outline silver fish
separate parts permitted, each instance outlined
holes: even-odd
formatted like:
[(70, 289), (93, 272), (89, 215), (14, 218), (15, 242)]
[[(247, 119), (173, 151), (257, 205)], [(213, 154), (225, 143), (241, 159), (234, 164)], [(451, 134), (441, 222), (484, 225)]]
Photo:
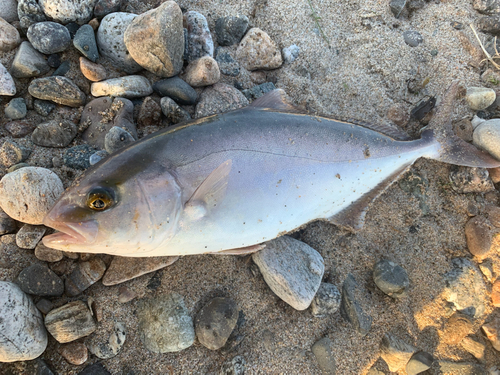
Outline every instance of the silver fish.
[(368, 204), (420, 157), (466, 166), (497, 167), (500, 163), (452, 134), (449, 116), (459, 85), (454, 83), (450, 88), (432, 122), (417, 140), (401, 141), (380, 132), (381, 126), (369, 128), (352, 123), (298, 112), (283, 100), (283, 91), (277, 90), (257, 100), (248, 107), (227, 113), (203, 118), (172, 129), (168, 128), (145, 138), (119, 151), (87, 170), (79, 180), (62, 195), (44, 219), (44, 224), (60, 231), (42, 239), (45, 246), (66, 251), (100, 253), (140, 257), (216, 253), (235, 254), (255, 251), (262, 248), (264, 243), (314, 220), (328, 219), (337, 224), (354, 229), (361, 228)]

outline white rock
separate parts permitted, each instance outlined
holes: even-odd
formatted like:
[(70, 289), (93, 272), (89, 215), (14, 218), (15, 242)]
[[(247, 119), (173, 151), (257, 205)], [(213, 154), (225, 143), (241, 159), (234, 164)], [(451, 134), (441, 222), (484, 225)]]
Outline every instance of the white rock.
[(303, 310), (309, 307), (320, 285), (324, 271), (324, 266), (323, 259), (318, 252), (306, 244), (287, 236), (283, 236), (266, 243), (266, 248), (256, 253), (252, 256), (253, 260), (258, 266), (266, 282), (273, 292), (294, 308), (298, 310)]
[(39, 0), (39, 3), (45, 15), (57, 22), (65, 24), (72, 22), (75, 22), (82, 25), (88, 22), (92, 17), (95, 4), (98, 0)]
[(152, 87), (148, 79), (142, 76), (134, 75), (111, 79), (99, 82), (92, 83), (91, 88), (91, 93), (94, 97), (109, 96), (131, 98), (143, 97), (151, 94), (153, 91)]
[(473, 133), (473, 144), (483, 150), (487, 152), (500, 161), (500, 119), (492, 119), (481, 123), (476, 127)]
[(42, 354), (45, 350), (47, 345), (47, 334), (43, 324), (43, 319), (41, 314), (35, 306), (30, 297), (23, 292), (18, 286), (10, 282), (0, 281), (0, 318), (0, 330), (1, 334), (0, 345), (0, 362), (9, 362), (31, 360), (36, 358)]
[(0, 63), (0, 95), (11, 96), (15, 95), (16, 93), (16, 87), (14, 81), (12, 77), (5, 67)]
[(466, 99), (467, 103), (472, 110), (481, 110), (485, 109), (490, 106), (494, 102), (496, 98), (496, 94), (494, 90), (489, 88), (479, 87), (468, 87), (466, 93)]
[(65, 189), (59, 177), (53, 172), (47, 169), (38, 167), (24, 167), (7, 174), (0, 181), (0, 206), (11, 218), (26, 223), (36, 225), (42, 224), (45, 215)]
[(6, 21), (10, 23), (18, 20), (18, 18), (17, 5), (18, 5), (16, 0), (1, 0), (0, 3), (0, 17), (4, 19)]

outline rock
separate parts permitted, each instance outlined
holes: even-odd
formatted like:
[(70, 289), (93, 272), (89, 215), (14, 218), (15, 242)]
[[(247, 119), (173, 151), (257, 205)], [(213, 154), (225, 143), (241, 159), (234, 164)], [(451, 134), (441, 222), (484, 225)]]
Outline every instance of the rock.
[(85, 95), (69, 78), (58, 76), (54, 76), (52, 77), (40, 78), (32, 80), (28, 89), (29, 93), (35, 98), (52, 101), (59, 104), (75, 107), (84, 106), (86, 99)]
[(4, 19), (6, 22), (10, 23), (18, 20), (17, 7), (17, 1), (15, 0), (3, 0), (0, 4), (0, 17)]
[(68, 146), (77, 134), (78, 128), (73, 122), (66, 120), (51, 120), (51, 121), (38, 125), (36, 129), (32, 132), (31, 138), (34, 144), (45, 147), (64, 147)]
[(281, 66), (283, 62), (280, 51), (276, 45), (271, 39), (267, 33), (257, 28), (251, 28), (240, 43), (236, 52), (236, 57), (243, 67), (249, 71), (261, 69), (275, 69)]
[(26, 41), (22, 43), (17, 51), (13, 61), (12, 66), (10, 71), (13, 77), (18, 78), (26, 78), (35, 77), (47, 73), (50, 69), (43, 55), (33, 48), (29, 42)]
[(481, 87), (468, 87), (466, 93), (466, 99), (467, 103), (472, 110), (483, 110), (485, 109), (495, 102), (496, 94), (494, 90), (492, 89)]
[[(25, 136), (29, 134), (33, 131), (34, 127), (30, 122), (22, 120), (18, 120), (16, 121), (12, 121), (5, 124), (5, 129), (15, 138), (20, 138)], [(4, 163), (7, 160), (3, 160)]]
[(229, 359), (224, 362), (219, 373), (219, 375), (244, 375), (245, 373), (246, 367), (246, 363), (245, 358), (239, 355), (232, 358), (234, 359)]
[(423, 38), (421, 34), (420, 33), (416, 31), (409, 30), (404, 32), (403, 31), (403, 36), (405, 43), (411, 47), (416, 47), (423, 42)]
[(106, 80), (104, 81), (91, 83), (91, 94), (96, 97), (105, 96), (120, 96), (126, 98), (133, 98), (142, 97), (150, 95), (153, 91), (152, 87), (148, 79), (142, 76), (134, 75)]
[(96, 0), (39, 0), (39, 3), (44, 13), (50, 18), (63, 24), (74, 22), (82, 25), (88, 22), (92, 17), (93, 10)]
[(432, 365), (434, 358), (428, 352), (421, 351), (414, 354), (409, 361), (406, 366), (406, 371), (407, 375), (416, 375), (421, 373), (429, 369)]
[(148, 273), (156, 271), (170, 265), (175, 262), (178, 258), (177, 256), (167, 257), (151, 257), (145, 258), (129, 257), (115, 256), (112, 261), (102, 281), (104, 286), (110, 286), (122, 283), (133, 279)]
[(222, 17), (217, 19), (215, 26), (215, 32), (218, 44), (221, 46), (229, 46), (240, 42), (248, 26), (249, 21), (248, 17), (244, 16), (228, 16), (226, 17)]
[(59, 66), (52, 74), (52, 76), (65, 76), (69, 71), (71, 67), (69, 61), (63, 61)]
[(459, 312), (456, 312), (450, 317), (446, 323), (442, 334), (441, 339), (444, 343), (451, 345), (457, 345), (471, 332), (473, 327), (473, 323), (471, 319), (468, 315), (463, 314)]
[(87, 348), (84, 343), (77, 342), (73, 342), (67, 344), (61, 345), (58, 350), (62, 357), (70, 364), (78, 366), (83, 364), (87, 361), (88, 357), (88, 352)]
[(137, 123), (139, 127), (143, 127), (157, 125), (161, 124), (161, 106), (151, 97), (146, 97), (142, 103), (140, 107), (139, 112), (137, 119)]
[(487, 217), (490, 223), (497, 228), (500, 228), (500, 207), (492, 205), (489, 205), (485, 207), (485, 211), (487, 215)]
[(184, 14), (184, 23), (187, 29), (187, 61), (190, 62), (205, 56), (213, 57), (214, 51), (214, 45), (208, 24), (206, 18), (201, 13), (194, 11), (189, 11)]
[(311, 310), (312, 314), (316, 317), (325, 317), (329, 315), (333, 314), (339, 309), (341, 300), (341, 295), (339, 291), (335, 285), (327, 283), (322, 282), (311, 304)]
[[(500, 278), (493, 283), (492, 288), (491, 295), (492, 305), (496, 307), (500, 307)], [(483, 271), (482, 267), (481, 270), (482, 271)]]
[(395, 372), (405, 367), (409, 361), (416, 349), (401, 339), (388, 333), (386, 333), (383, 338), (380, 347), (381, 354), (381, 358), (386, 362), (391, 372)]
[(240, 74), (240, 66), (238, 62), (234, 60), (228, 48), (218, 47), (215, 53), (216, 57), (216, 61), (222, 74), (235, 77)]
[(0, 161), (5, 167), (10, 167), (21, 162), (25, 160), (30, 156), (31, 150), (25, 148), (13, 142), (6, 140), (0, 148)]
[(211, 56), (205, 56), (191, 62), (187, 67), (183, 79), (191, 86), (196, 87), (200, 87), (212, 85), (216, 83), (220, 80), (220, 71), (217, 63)]
[(486, 324), (485, 324), (481, 327), (484, 333), (492, 345), (495, 350), (500, 351), (500, 342), (499, 335), (500, 321), (497, 317), (496, 319)]
[(41, 241), (36, 245), (35, 250), (35, 255), (39, 260), (49, 262), (57, 262), (63, 259), (63, 255), (62, 251), (53, 249), (46, 247)]
[(465, 337), (461, 342), (461, 346), (468, 352), (474, 356), (477, 359), (482, 362), (484, 362), (485, 358), (485, 349), (486, 349), (485, 345), (481, 343), (476, 341), (469, 337)]
[(44, 314), (46, 314), (51, 311), (54, 307), (53, 303), (47, 299), (41, 298), (36, 305), (37, 309), (39, 310)]
[(356, 299), (355, 290), (357, 284), (352, 274), (349, 274), (343, 284), (342, 291), (342, 296), (340, 308), (341, 316), (351, 324), (356, 331), (362, 335), (366, 335), (371, 328), (372, 320), (371, 316), (364, 312), (360, 304)]
[(439, 360), (438, 363), (438, 368), (441, 374), (466, 375), (485, 375), (486, 371), (484, 367), (480, 365), (472, 363), (460, 362), (451, 362)]
[(124, 324), (120, 322), (115, 322), (114, 326), (113, 331), (106, 342), (98, 343), (93, 343), (89, 346), (89, 350), (100, 359), (108, 359), (114, 357), (118, 354), (122, 347), (125, 342), (126, 336), (126, 332)]
[(117, 151), (131, 143), (135, 141), (134, 137), (130, 133), (123, 129), (115, 126), (111, 128), (105, 137), (105, 149), (109, 155)]
[(137, 297), (137, 293), (136, 293), (125, 286), (120, 286), (118, 291), (119, 293), (118, 298), (118, 302), (122, 303), (126, 303), (131, 301), (132, 300)]
[(78, 263), (76, 267), (66, 279), (65, 288), (67, 295), (71, 297), (78, 295), (103, 277), (106, 267), (105, 263), (98, 257), (95, 257), (87, 261)]
[(308, 308), (312, 301), (320, 285), (324, 270), (323, 258), (318, 252), (306, 244), (287, 236), (283, 236), (266, 243), (266, 247), (262, 250), (253, 254), (252, 258), (259, 268), (265, 281), (274, 293), (284, 301), (297, 310), (303, 310)]
[(286, 64), (290, 64), (295, 61), (298, 56), (300, 52), (300, 48), (296, 45), (294, 44), (289, 47), (283, 49), (283, 57), (284, 61)]
[(64, 190), (62, 182), (56, 174), (48, 169), (36, 167), (26, 167), (17, 170), (6, 175), (0, 180), (0, 206), (12, 219), (26, 223), (36, 225), (42, 224), (43, 218)]
[(452, 166), (450, 170), (450, 180), (452, 189), (459, 193), (483, 193), (491, 191), (495, 189), (493, 184), (489, 177), (488, 171), (484, 168)]
[(25, 102), (24, 98), (13, 98), (9, 103), (5, 108), (5, 109), (4, 113), (7, 118), (14, 120), (22, 119), (22, 118), (26, 117), (27, 113), (26, 103)]
[(129, 74), (133, 74), (143, 69), (133, 58), (130, 54), (124, 42), (124, 34), (127, 28), (130, 24), (137, 16), (136, 14), (117, 12), (106, 15), (102, 20), (97, 33), (97, 43), (100, 54), (110, 59), (117, 68), (124, 71)]
[(81, 52), (85, 57), (95, 63), (99, 57), (97, 45), (93, 28), (89, 24), (84, 25), (78, 29), (73, 40), (73, 44), (77, 50)]
[(95, 331), (97, 327), (92, 316), (91, 312), (87, 307), (83, 301), (75, 301), (66, 304), (49, 312), (45, 318), (45, 325), (47, 329), (56, 340), (60, 343), (67, 343), (89, 335)]
[(500, 4), (498, 1), (492, 0), (494, 1), (480, 0), (473, 0), (473, 8), (479, 12), (479, 13), (486, 14), (496, 15), (500, 13)]
[(16, 235), (16, 243), (18, 247), (25, 249), (35, 249), (36, 245), (38, 244), (45, 233), (47, 229), (43, 226), (37, 226), (28, 224), (24, 224), (21, 228)]
[(122, 0), (97, 0), (97, 1), (94, 8), (94, 16), (100, 18), (101, 18), (111, 13), (118, 12), (120, 11), (121, 3), (122, 5)]
[(483, 16), (485, 17), (481, 17), (476, 20), (477, 29), (482, 32), (491, 34), (496, 35), (500, 33), (500, 19), (496, 16)]
[[(88, 366), (83, 370), (76, 375), (111, 375), (111, 373), (104, 367), (102, 363), (98, 362)], [(133, 374), (128, 373), (131, 375)]]
[(144, 68), (157, 75), (163, 77), (171, 77), (176, 75), (181, 71), (183, 63), (182, 58), (184, 47), (184, 42), (182, 24), (182, 13), (180, 7), (173, 1), (166, 1), (157, 8), (151, 10), (136, 17), (127, 28), (124, 35), (124, 41), (127, 48), (134, 60)]
[(475, 128), (473, 133), (472, 140), (474, 145), (487, 152), (497, 159), (500, 159), (499, 143), (500, 141), (500, 120), (496, 119), (491, 120), (482, 122), (480, 125)]
[(218, 83), (210, 87), (205, 89), (202, 93), (199, 101), (196, 107), (196, 118), (202, 118), (214, 114), (228, 112), (228, 111), (244, 107), (248, 105), (248, 101), (240, 91), (231, 86), (222, 83)]
[(16, 28), (0, 17), (0, 52), (7, 52), (17, 47), (21, 42), (20, 35)]
[(171, 98), (180, 104), (184, 105), (188, 105), (195, 104), (197, 100), (198, 95), (194, 89), (182, 79), (176, 76), (171, 78), (161, 80), (156, 82), (153, 86), (154, 91), (161, 96), (167, 96)]
[(238, 308), (235, 302), (229, 298), (218, 297), (213, 299), (201, 309), (196, 318), (195, 323), (195, 328), (196, 336), (202, 345), (212, 350), (217, 350), (223, 347), (235, 327), (238, 320)]
[(139, 336), (145, 347), (149, 350), (155, 353), (177, 352), (189, 347), (194, 343), (195, 335), (192, 320), (184, 304), (183, 297), (176, 293), (170, 293), (154, 298), (143, 300), (138, 309), (138, 330)]
[(37, 0), (18, 0), (18, 4), (17, 9), (18, 14), (21, 28), (25, 31), (32, 25), (39, 22), (45, 22), (47, 19), (44, 13)]
[(65, 165), (71, 168), (77, 169), (84, 170), (90, 167), (90, 163), (89, 161), (90, 157), (96, 150), (88, 145), (83, 144), (66, 149), (63, 156), (63, 161)]
[(0, 331), (3, 337), (0, 343), (0, 362), (10, 362), (30, 360), (34, 359), (41, 355), (45, 350), (47, 345), (47, 335), (43, 323), (43, 319), (40, 313), (35, 306), (30, 297), (25, 294), (18, 286), (12, 283), (4, 281), (0, 281), (0, 315), (2, 318), (0, 321)]
[(185, 121), (189, 121), (191, 118), (190, 114), (176, 103), (175, 101), (168, 97), (163, 97), (160, 102), (162, 111), (166, 118), (169, 123), (173, 124), (177, 124)]
[(106, 79), (107, 75), (106, 69), (102, 65), (93, 63), (85, 58), (80, 56), (80, 69), (83, 75), (89, 80), (93, 82), (97, 82)]
[(4, 211), (0, 209), (0, 236), (6, 234), (15, 232), (17, 230), (17, 226), (15, 220), (14, 220), (7, 215)]
[(316, 342), (311, 349), (317, 361), (318, 366), (321, 370), (323, 374), (336, 374), (336, 362), (335, 362), (333, 345), (331, 341), (328, 337), (324, 337)]
[(397, 264), (387, 260), (381, 260), (375, 264), (373, 271), (373, 279), (378, 288), (388, 295), (394, 298), (400, 298), (404, 296), (409, 286), (409, 279), (406, 270)]
[(0, 96), (4, 95), (7, 96), (13, 96), (17, 93), (16, 87), (14, 81), (12, 77), (5, 67), (0, 62)]
[(389, 5), (391, 11), (396, 18), (398, 18), (401, 14), (405, 7), (407, 3), (407, 0), (391, 0)]
[(453, 130), (456, 135), (462, 139), (467, 142), (471, 142), (472, 140), (473, 128), (470, 120), (468, 119), (463, 119), (459, 121), (454, 123), (453, 124)]
[(45, 117), (47, 116), (55, 109), (56, 105), (52, 102), (35, 99), (34, 102), (34, 108), (36, 112), (40, 115)]
[(465, 234), (468, 248), (471, 254), (482, 260), (487, 257), (489, 253), (492, 246), (492, 231), (491, 233), (492, 226), (488, 219), (482, 216), (477, 216), (470, 219), (467, 223), (465, 227)]
[(275, 90), (276, 88), (272, 82), (268, 82), (264, 83), (242, 91), (245, 96), (248, 100), (253, 100), (258, 98), (262, 96), (266, 93)]
[(101, 150), (96, 152), (90, 156), (89, 161), (90, 165), (93, 165), (97, 163), (108, 156), (109, 155), (105, 150)]
[(500, 73), (492, 69), (486, 69), (481, 75), (481, 79), (485, 84), (492, 85), (496, 86), (500, 84)]
[(17, 283), (21, 289), (26, 293), (38, 296), (61, 296), (64, 291), (64, 285), (62, 280), (51, 270), (46, 265), (40, 264), (35, 264), (22, 270), (17, 279)]
[(27, 35), (28, 39), (34, 48), (40, 52), (48, 55), (64, 51), (70, 47), (71, 43), (71, 38), (68, 29), (62, 25), (54, 22), (40, 22), (32, 25), (28, 28)]

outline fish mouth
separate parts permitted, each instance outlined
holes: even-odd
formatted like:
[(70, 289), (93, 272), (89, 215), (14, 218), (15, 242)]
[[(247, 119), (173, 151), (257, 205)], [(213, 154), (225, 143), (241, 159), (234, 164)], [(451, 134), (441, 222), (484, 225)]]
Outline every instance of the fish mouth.
[(58, 232), (44, 237), (42, 241), (45, 246), (52, 248), (56, 248), (61, 246), (78, 244), (79, 245), (83, 244), (88, 245), (92, 244), (96, 241), (98, 230), (98, 223), (94, 220), (79, 222), (56, 222), (47, 217), (44, 220), (44, 225), (56, 229)]

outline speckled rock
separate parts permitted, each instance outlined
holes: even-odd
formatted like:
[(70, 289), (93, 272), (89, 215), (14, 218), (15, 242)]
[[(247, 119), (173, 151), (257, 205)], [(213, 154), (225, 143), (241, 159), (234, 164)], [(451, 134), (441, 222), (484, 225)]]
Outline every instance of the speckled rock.
[(184, 109), (178, 105), (175, 101), (168, 97), (163, 97), (160, 102), (162, 111), (165, 116), (167, 121), (171, 124), (177, 124), (186, 121), (190, 120), (191, 118), (190, 114)]
[(40, 241), (46, 231), (46, 227), (42, 226), (37, 226), (28, 224), (24, 224), (21, 228), (16, 234), (16, 243), (18, 247), (25, 249), (35, 249), (36, 246)]
[(105, 263), (98, 257), (94, 257), (87, 261), (78, 263), (74, 270), (66, 277), (65, 288), (67, 296), (76, 296), (88, 288), (102, 278), (106, 269)]
[(496, 94), (494, 90), (492, 89), (481, 87), (467, 87), (466, 98), (467, 103), (472, 110), (481, 110), (485, 109), (495, 102)]
[(62, 251), (53, 249), (46, 247), (41, 241), (36, 245), (35, 250), (35, 255), (39, 260), (54, 263), (52, 262), (57, 262), (63, 259), (63, 255)]
[(28, 91), (33, 97), (44, 100), (49, 100), (59, 104), (75, 107), (83, 106), (85, 104), (86, 98), (85, 94), (80, 90), (78, 86), (69, 79), (61, 76), (54, 76), (52, 77), (40, 78), (32, 80), (28, 89)]
[(0, 163), (6, 167), (10, 167), (16, 164), (20, 163), (28, 158), (31, 152), (31, 150), (21, 146), (14, 142), (7, 140), (0, 146)]
[(362, 335), (366, 335), (371, 328), (373, 318), (364, 311), (355, 294), (357, 284), (355, 279), (352, 274), (348, 274), (342, 286), (342, 296), (340, 308), (341, 316), (350, 323), (355, 330)]
[(68, 29), (62, 25), (54, 22), (40, 22), (30, 26), (27, 32), (27, 36), (33, 47), (40, 52), (48, 55), (64, 51), (70, 47), (71, 43), (71, 38)]
[(283, 49), (283, 57), (284, 61), (286, 64), (290, 64), (296, 60), (299, 55), (300, 51), (300, 48), (296, 45), (294, 44), (288, 47), (284, 48)]
[(21, 138), (29, 134), (33, 131), (35, 127), (32, 123), (31, 121), (23, 120), (14, 120), (16, 121), (11, 121), (5, 124), (5, 129), (15, 138)]
[(173, 1), (166, 1), (157, 8), (151, 10), (136, 17), (127, 28), (124, 34), (124, 42), (130, 54), (136, 62), (144, 68), (161, 77), (172, 77), (179, 73), (182, 68), (183, 63), (182, 58), (184, 47), (184, 42), (182, 22), (182, 13), (180, 7)]
[(31, 138), (34, 144), (46, 147), (67, 147), (75, 137), (78, 130), (76, 125), (72, 121), (64, 120), (51, 120), (51, 121), (38, 125), (36, 129), (32, 132)]
[(196, 107), (196, 119), (214, 114), (221, 113), (244, 107), (248, 105), (248, 101), (242, 93), (232, 86), (221, 83), (218, 83), (205, 89), (200, 96), (200, 99)]
[(0, 362), (10, 362), (30, 360), (34, 359), (41, 355), (45, 350), (47, 345), (48, 339), (43, 323), (43, 319), (40, 313), (35, 306), (30, 297), (25, 294), (18, 286), (12, 283), (4, 281), (0, 281), (0, 315), (2, 318), (0, 322), (0, 331), (3, 337), (0, 344)]
[(484, 168), (474, 168), (458, 166), (452, 166), (450, 170), (450, 174), (449, 176), (452, 189), (459, 193), (484, 193), (496, 190), (489, 176), (488, 170)]
[(157, 81), (153, 86), (154, 91), (163, 97), (167, 96), (171, 98), (181, 105), (188, 105), (195, 104), (197, 100), (198, 95), (194, 89), (190, 86), (183, 80), (177, 76), (174, 77)]
[(1, 95), (10, 96), (14, 96), (17, 92), (15, 83), (11, 75), (4, 66), (0, 62), (0, 97)]
[(78, 366), (83, 364), (87, 361), (88, 357), (88, 352), (87, 348), (84, 343), (77, 342), (73, 342), (67, 344), (61, 345), (58, 350), (62, 357), (70, 364)]
[(341, 294), (336, 286), (332, 284), (322, 282), (311, 304), (311, 311), (314, 316), (319, 318), (328, 316), (335, 313), (339, 309), (341, 300)]
[(483, 150), (484, 150), (500, 161), (500, 119), (493, 119), (488, 121), (483, 122), (475, 128), (472, 136), (473, 144)]
[(16, 28), (11, 25), (6, 21), (0, 17), (0, 52), (7, 52), (17, 47), (21, 42), (20, 35)]
[(39, 0), (39, 4), (46, 15), (52, 19), (63, 24), (74, 22), (82, 25), (88, 22), (92, 17), (94, 6), (97, 0)]
[(107, 75), (107, 71), (101, 64), (97, 64), (92, 62), (88, 60), (84, 57), (80, 57), (80, 69), (83, 75), (89, 80), (93, 82), (97, 82), (106, 79)]
[(410, 30), (403, 32), (403, 37), (406, 44), (411, 47), (416, 47), (422, 43), (423, 42), (423, 38), (421, 34), (417, 31), (413, 30)]
[(65, 165), (71, 168), (83, 170), (90, 167), (90, 156), (95, 153), (95, 149), (90, 146), (86, 144), (76, 146), (72, 147), (66, 150), (63, 155), (63, 161)]
[(109, 155), (117, 151), (131, 143), (135, 141), (134, 137), (128, 132), (120, 127), (114, 127), (111, 128), (108, 132), (105, 137), (105, 149)]
[(151, 97), (146, 97), (142, 103), (140, 107), (139, 112), (137, 119), (137, 123), (139, 127), (143, 127), (157, 125), (161, 124), (161, 106)]
[(242, 92), (249, 101), (256, 99), (262, 96), (266, 93), (267, 93), (276, 89), (275, 85), (271, 82), (267, 82), (260, 84), (249, 89), (246, 89), (242, 91)]
[(223, 363), (219, 372), (219, 375), (244, 375), (246, 370), (246, 362), (243, 356), (239, 355), (238, 355), (231, 359), (228, 359)]
[(213, 57), (214, 51), (214, 45), (208, 24), (205, 16), (198, 12), (194, 11), (189, 11), (184, 14), (184, 21), (187, 31), (187, 58), (188, 62), (196, 60), (204, 56)]
[(467, 246), (472, 255), (476, 257), (481, 260), (487, 257), (490, 251), (492, 244), (492, 225), (489, 220), (482, 216), (477, 216), (470, 219), (467, 223), (465, 227), (465, 234), (467, 242)]
[(328, 337), (324, 337), (317, 341), (311, 348), (312, 351), (316, 359), (318, 366), (324, 375), (330, 374), (335, 375), (336, 373), (336, 363), (335, 361), (333, 344)]
[(21, 28), (25, 31), (32, 25), (39, 22), (43, 22), (47, 20), (45, 15), (37, 0), (18, 0), (18, 4), (17, 9), (18, 14)]
[(26, 167), (17, 170), (6, 175), (0, 180), (0, 205), (7, 214), (14, 219), (26, 223), (36, 225), (42, 224), (43, 218), (64, 190), (62, 182), (56, 174), (48, 169), (36, 167)]
[(280, 67), (283, 63), (281, 53), (277, 46), (271, 39), (267, 33), (258, 28), (251, 28), (240, 43), (236, 52), (236, 57), (243, 67), (250, 71), (260, 69), (275, 69)]
[(416, 349), (401, 339), (388, 333), (386, 333), (383, 338), (380, 346), (381, 356), (387, 364), (391, 372), (395, 372), (405, 367), (409, 361)]
[(408, 275), (405, 269), (393, 262), (386, 260), (381, 260), (375, 264), (373, 271), (373, 279), (378, 288), (388, 295), (394, 298), (400, 298), (404, 296), (409, 286), (409, 282)]
[(26, 293), (38, 296), (61, 296), (64, 291), (64, 285), (62, 280), (51, 270), (45, 264), (34, 264), (22, 270), (18, 277), (16, 282), (22, 290)]
[(200, 87), (212, 85), (216, 83), (220, 80), (220, 71), (217, 63), (211, 56), (205, 56), (191, 62), (186, 68), (183, 78), (190, 86), (195, 87)]
[(215, 52), (215, 58), (218, 65), (221, 73), (225, 75), (236, 77), (240, 74), (240, 64), (233, 58), (231, 48), (227, 47), (218, 47)]
[(42, 54), (33, 48), (30, 42), (26, 41), (22, 43), (17, 51), (10, 71), (13, 77), (18, 78), (26, 78), (35, 77), (47, 73), (50, 69), (49, 65)]
[(243, 15), (244, 16), (230, 16), (218, 18), (215, 25), (215, 32), (218, 44), (221, 46), (228, 46), (239, 43), (245, 33), (248, 26), (249, 21), (248, 17)]
[(150, 95), (153, 91), (152, 87), (148, 79), (142, 76), (136, 75), (132, 75), (123, 77), (105, 80), (105, 81), (91, 83), (91, 94), (96, 97), (105, 96), (112, 96), (116, 97), (119, 96), (127, 98), (136, 98)]
[(464, 338), (472, 332), (473, 326), (473, 322), (470, 316), (463, 314), (459, 312), (455, 312), (445, 323), (441, 337), (441, 341), (447, 344), (452, 345), (456, 345), (460, 343)]
[(125, 342), (126, 338), (126, 332), (125, 325), (119, 321), (114, 323), (113, 331), (109, 337), (105, 342), (97, 342), (96, 343), (97, 339), (90, 343), (89, 348), (92, 354), (96, 356), (101, 359), (108, 359), (113, 357), (117, 355), (123, 346)]
[(101, 18), (111, 13), (118, 12), (119, 12), (121, 4), (122, 4), (123, 0), (97, 0), (97, 1), (94, 8), (94, 16), (100, 18)]
[(85, 57), (94, 62), (96, 62), (99, 56), (97, 45), (93, 28), (89, 24), (84, 25), (78, 29), (73, 40), (73, 44), (77, 50), (79, 50)]
[(429, 369), (432, 365), (434, 358), (430, 354), (426, 352), (421, 351), (414, 354), (409, 361), (406, 366), (406, 371), (407, 375), (416, 375), (421, 373)]
[(84, 302), (80, 301), (75, 301), (64, 305), (49, 312), (45, 318), (45, 325), (50, 334), (60, 343), (67, 343), (89, 335), (95, 331), (97, 327), (90, 311)]
[(15, 0), (3, 0), (0, 4), (0, 17), (4, 19), (5, 21), (10, 23), (18, 20), (17, 7), (17, 1)]
[(26, 103), (24, 99), (25, 98), (13, 98), (9, 103), (5, 108), (5, 109), (4, 113), (6, 117), (12, 120), (16, 120), (24, 118), (27, 114), (27, 110)]

